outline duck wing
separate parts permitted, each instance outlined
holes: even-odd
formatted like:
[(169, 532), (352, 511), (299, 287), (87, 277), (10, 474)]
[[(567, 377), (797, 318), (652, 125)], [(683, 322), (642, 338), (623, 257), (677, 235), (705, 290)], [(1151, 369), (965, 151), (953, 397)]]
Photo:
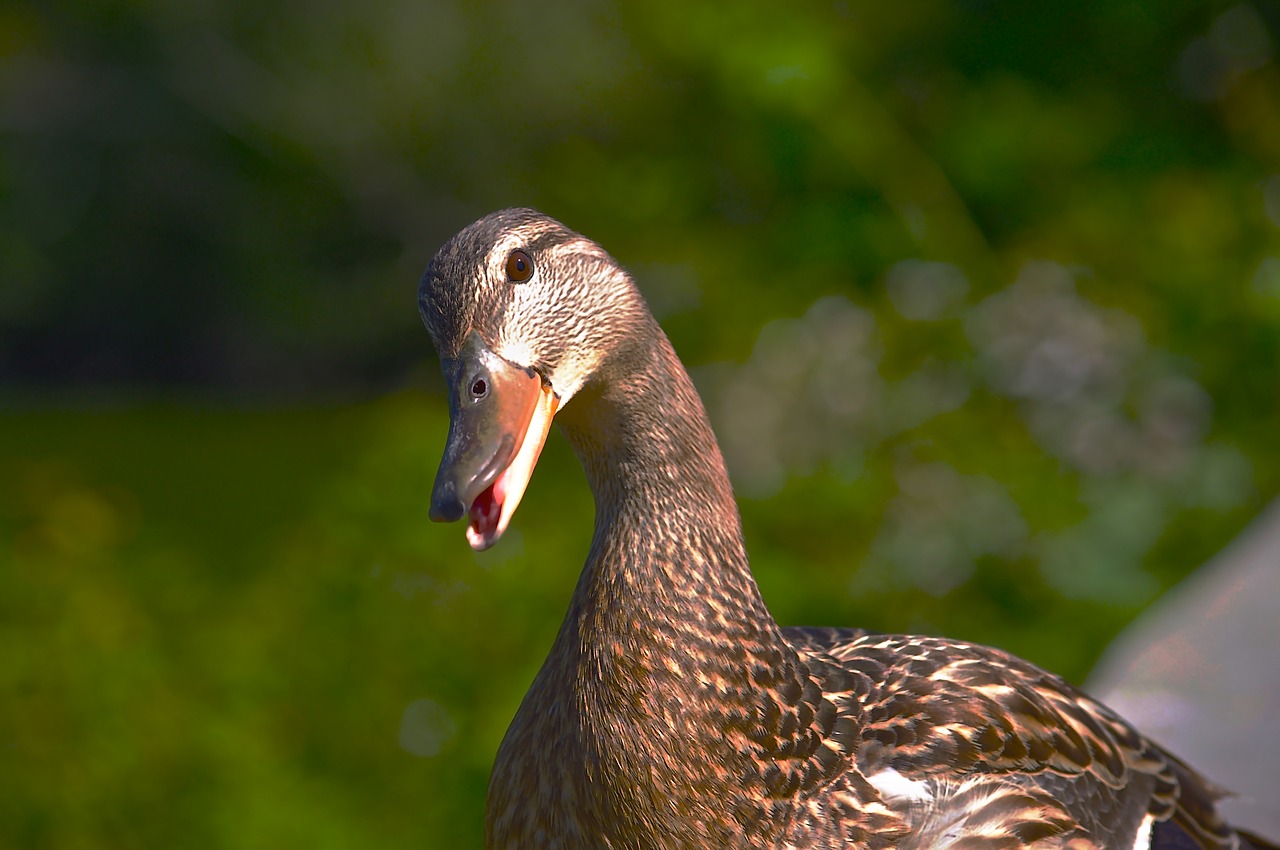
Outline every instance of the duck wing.
[(1116, 714), (1060, 678), (997, 649), (938, 638), (882, 635), (854, 629), (783, 629), (843, 722), (843, 743), (855, 774), (876, 788), (883, 803), (904, 818), (911, 834), (898, 847), (1014, 848), (1044, 841), (1042, 846), (1128, 848), (1157, 821), (1166, 843), (1173, 827), (1198, 850), (1228, 850), (1237, 846), (1237, 836), (1216, 813), (1214, 802), (1225, 794), (1176, 758), (1139, 734)]

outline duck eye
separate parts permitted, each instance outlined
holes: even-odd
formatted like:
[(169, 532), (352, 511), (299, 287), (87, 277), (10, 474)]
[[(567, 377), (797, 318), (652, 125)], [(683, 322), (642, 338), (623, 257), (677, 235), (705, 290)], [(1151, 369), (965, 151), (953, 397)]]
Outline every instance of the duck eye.
[(523, 250), (517, 249), (509, 255), (506, 265), (506, 271), (509, 281), (516, 283), (523, 282), (529, 279), (533, 272), (533, 265), (531, 257)]
[(470, 393), (473, 401), (479, 401), (486, 397), (488, 393), (488, 386), (485, 378), (476, 378), (473, 382), (470, 388)]

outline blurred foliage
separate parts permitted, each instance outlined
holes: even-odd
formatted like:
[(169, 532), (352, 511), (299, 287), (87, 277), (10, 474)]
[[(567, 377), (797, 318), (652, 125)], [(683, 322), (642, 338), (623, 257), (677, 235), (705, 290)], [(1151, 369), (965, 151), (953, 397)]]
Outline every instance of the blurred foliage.
[(500, 205), (536, 205), (599, 240), (633, 272), (701, 387), (736, 479), (757, 578), (780, 621), (945, 633), (1002, 646), (1079, 680), (1112, 636), (1145, 605), (1221, 548), (1280, 487), (1280, 3), (1110, 0), (1059, 6), (990, 0), (730, 6), (559, 0), (531, 14), (517, 2), (15, 2), (0, 7), (0, 844), (25, 847), (479, 846), (484, 782), (498, 741), (553, 637), (589, 542), (592, 505), (570, 451), (553, 439), (511, 531), (495, 551), (472, 556), (459, 529), (426, 524), (426, 501), (447, 422), (412, 285), (437, 245), (468, 221)]

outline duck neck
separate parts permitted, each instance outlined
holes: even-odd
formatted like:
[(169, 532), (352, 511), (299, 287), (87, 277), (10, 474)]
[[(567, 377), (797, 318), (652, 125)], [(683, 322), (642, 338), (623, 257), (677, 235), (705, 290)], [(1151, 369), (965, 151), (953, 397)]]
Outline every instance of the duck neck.
[(632, 723), (652, 720), (677, 704), (692, 712), (737, 713), (726, 701), (737, 700), (748, 713), (758, 700), (752, 676), (775, 681), (793, 672), (795, 657), (768, 611), (749, 569), (738, 512), (723, 460), (703, 406), (688, 375), (656, 321), (646, 315), (647, 322), (628, 348), (603, 368), (603, 378), (584, 388), (557, 418), (585, 468), (596, 502), (595, 530), (590, 552), (556, 648), (577, 661), (579, 691), (599, 694), (611, 705), (631, 705), (640, 716), (628, 718)]
[[(811, 679), (767, 610), (748, 567), (738, 514), (724, 465), (701, 402), (665, 335), (646, 311), (625, 352), (618, 352), (556, 417), (585, 467), (596, 501), (596, 525), (590, 552), (557, 640), (506, 736), (495, 766), (486, 818), (489, 847), (546, 846), (550, 834), (564, 847), (626, 847), (683, 848), (736, 845), (743, 824), (757, 824), (763, 843), (785, 828), (785, 818), (765, 819), (757, 756), (790, 734), (783, 727)], [(553, 797), (529, 805), (529, 789), (554, 789)]]

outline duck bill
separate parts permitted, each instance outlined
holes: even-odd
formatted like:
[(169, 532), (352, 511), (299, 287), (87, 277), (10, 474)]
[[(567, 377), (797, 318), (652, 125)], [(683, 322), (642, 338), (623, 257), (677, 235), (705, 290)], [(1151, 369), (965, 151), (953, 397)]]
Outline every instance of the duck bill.
[(473, 331), (455, 359), (445, 361), (444, 368), (450, 390), (450, 431), (433, 490), (430, 517), (435, 522), (451, 522), (468, 516), (467, 539), (474, 550), (488, 549), (502, 536), (523, 495), (548, 434), (559, 399), (534, 370), (518, 366), (495, 355)]

